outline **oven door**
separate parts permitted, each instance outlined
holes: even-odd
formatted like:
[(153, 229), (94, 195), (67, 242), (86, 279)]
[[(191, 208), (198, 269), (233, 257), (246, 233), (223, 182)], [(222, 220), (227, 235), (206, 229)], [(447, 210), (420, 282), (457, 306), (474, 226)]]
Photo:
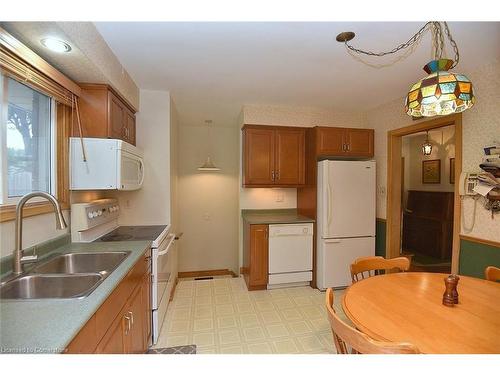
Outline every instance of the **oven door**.
[(171, 250), (174, 244), (175, 238), (175, 234), (169, 234), (159, 247), (152, 249), (152, 276), (153, 280), (152, 285), (152, 322), (153, 344), (156, 344), (167, 309), (170, 296), (173, 276), (172, 271), (172, 261)]
[(169, 298), (165, 295), (167, 290), (167, 286), (170, 280), (172, 267), (171, 263), (170, 250), (175, 240), (175, 234), (169, 234), (163, 242), (158, 248), (153, 248), (153, 262), (152, 266), (153, 280), (152, 303), (152, 309), (154, 310), (158, 309), (164, 298)]
[(118, 173), (117, 190), (136, 190), (141, 188), (144, 180), (144, 163), (142, 157), (135, 155), (124, 150), (118, 150), (119, 154), (118, 162), (119, 164)]

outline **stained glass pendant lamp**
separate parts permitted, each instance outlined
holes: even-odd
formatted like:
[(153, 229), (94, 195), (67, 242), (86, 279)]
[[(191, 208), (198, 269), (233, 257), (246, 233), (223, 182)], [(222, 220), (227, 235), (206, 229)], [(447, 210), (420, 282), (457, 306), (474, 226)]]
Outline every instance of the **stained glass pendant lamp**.
[(464, 75), (447, 71), (453, 64), (453, 60), (447, 59), (434, 60), (425, 65), (423, 69), (428, 73), (428, 76), (420, 80), (411, 87), (405, 101), (405, 109), (407, 114), (413, 117), (430, 117), (438, 115), (445, 115), (462, 112), (474, 105), (475, 101), (472, 84), (470, 80)]
[[(448, 71), (458, 65), (459, 59), (459, 53), (457, 44), (453, 39), (447, 23), (431, 21), (426, 23), (423, 27), (406, 42), (387, 52), (378, 52), (364, 51), (353, 47), (349, 42), (356, 35), (352, 32), (344, 32), (337, 35), (336, 40), (345, 44), (349, 51), (370, 56), (380, 57), (396, 53), (419, 42), (425, 32), (430, 30), (432, 34), (434, 59), (425, 65), (423, 69), (428, 75), (411, 86), (405, 100), (405, 110), (407, 114), (415, 118), (447, 115), (462, 112), (472, 107), (475, 103), (474, 92), (472, 82), (464, 75)], [(454, 59), (443, 58), (443, 53), (445, 49), (445, 35), (454, 52)]]

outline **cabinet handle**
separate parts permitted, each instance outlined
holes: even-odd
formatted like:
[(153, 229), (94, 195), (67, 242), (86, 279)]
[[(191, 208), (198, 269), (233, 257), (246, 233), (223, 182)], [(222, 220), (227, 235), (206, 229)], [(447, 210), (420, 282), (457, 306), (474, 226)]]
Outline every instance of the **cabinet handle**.
[(350, 143), (349, 143), (345, 146), (347, 146), (347, 151), (350, 151)]
[(131, 325), (134, 325), (134, 316), (132, 311), (128, 311), (128, 314), (130, 314), (131, 321)]
[(272, 180), (273, 181), (275, 181), (275, 171), (273, 170), (271, 174)]
[(130, 322), (130, 317), (127, 315), (124, 316), (124, 317), (126, 321), (127, 325), (125, 331), (125, 335), (127, 336), (130, 331), (131, 327)]
[(276, 173), (276, 179), (279, 180), (280, 180), (280, 173), (278, 170)]

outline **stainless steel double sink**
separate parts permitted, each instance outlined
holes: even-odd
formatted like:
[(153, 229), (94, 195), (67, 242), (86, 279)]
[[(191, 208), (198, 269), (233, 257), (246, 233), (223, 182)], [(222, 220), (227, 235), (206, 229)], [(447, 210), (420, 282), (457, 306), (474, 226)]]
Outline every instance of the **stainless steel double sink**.
[(120, 251), (116, 252), (85, 252), (62, 254), (45, 261), (35, 267), (29, 272), (0, 283), (0, 299), (24, 300), (31, 299), (59, 299), (82, 298), (91, 294), (103, 280), (129, 256), (131, 252)]

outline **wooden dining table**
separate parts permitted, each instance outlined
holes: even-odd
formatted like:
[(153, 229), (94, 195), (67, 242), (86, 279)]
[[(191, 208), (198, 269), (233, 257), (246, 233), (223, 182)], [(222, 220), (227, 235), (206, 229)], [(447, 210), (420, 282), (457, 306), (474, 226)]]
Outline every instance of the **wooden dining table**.
[(437, 353), (459, 354), (468, 353), (500, 353), (500, 283), (465, 276), (461, 276), (458, 285), (459, 303), (450, 308), (441, 303), (445, 289), (444, 278), (449, 275), (440, 273), (406, 272), (374, 276), (355, 283), (348, 288), (343, 297), (343, 309), (346, 315), (358, 329), (376, 340), (398, 342), (408, 342), (417, 346), (421, 353)]

